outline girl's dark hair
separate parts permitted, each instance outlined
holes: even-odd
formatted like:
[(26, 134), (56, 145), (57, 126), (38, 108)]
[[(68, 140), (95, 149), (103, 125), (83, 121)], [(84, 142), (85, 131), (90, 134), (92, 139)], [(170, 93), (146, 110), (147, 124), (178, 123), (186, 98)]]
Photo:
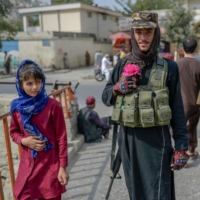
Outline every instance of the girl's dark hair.
[(45, 79), (45, 77), (41, 70), (33, 64), (31, 63), (27, 63), (25, 64), (20, 68), (19, 73), (19, 81), (21, 86), (22, 82), (28, 80), (30, 76), (33, 76), (35, 80), (37, 79), (41, 79), (41, 80)]

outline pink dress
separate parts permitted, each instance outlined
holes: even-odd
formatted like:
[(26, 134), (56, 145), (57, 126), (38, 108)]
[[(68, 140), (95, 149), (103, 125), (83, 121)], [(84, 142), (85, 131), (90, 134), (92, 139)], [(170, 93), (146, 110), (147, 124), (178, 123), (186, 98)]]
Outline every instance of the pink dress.
[[(31, 122), (38, 128), (43, 135), (47, 137), (50, 143), (53, 147), (53, 149), (46, 151), (40, 151), (36, 159), (31, 156), (31, 151), (28, 147), (22, 146), (22, 153), (20, 158), (20, 162), (14, 190), (14, 194), (16, 198), (18, 197), (27, 183), (30, 191), (31, 198), (36, 199), (42, 198), (49, 199), (60, 195), (66, 191), (65, 187), (60, 184), (57, 177), (58, 175), (59, 167), (67, 167), (68, 163), (67, 140), (67, 135), (65, 122), (62, 108), (61, 104), (57, 101), (51, 98), (50, 97), (47, 104), (45, 107), (39, 114), (35, 115), (31, 118)], [(10, 127), (10, 135), (13, 141), (21, 146), (21, 139), (31, 136), (24, 130), (19, 112), (15, 111), (12, 115)]]

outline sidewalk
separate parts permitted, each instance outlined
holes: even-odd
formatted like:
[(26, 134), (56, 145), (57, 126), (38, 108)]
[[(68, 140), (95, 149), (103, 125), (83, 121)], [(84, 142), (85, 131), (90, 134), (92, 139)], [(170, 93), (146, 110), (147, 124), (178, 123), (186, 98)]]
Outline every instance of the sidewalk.
[[(48, 75), (51, 74), (65, 74), (71, 72), (75, 75), (75, 78), (78, 75), (78, 76), (82, 75), (81, 79), (94, 79), (94, 69), (92, 64), (91, 66), (87, 67), (82, 67), (69, 69), (65, 69), (53, 70), (49, 68), (45, 68), (43, 69), (44, 73)], [(12, 73), (14, 74), (8, 75), (4, 75), (2, 71), (1, 70), (0, 68), (0, 80), (8, 78), (11, 78), (16, 76), (16, 72)], [(75, 74), (73, 73), (76, 72), (77, 74)]]
[[(16, 73), (16, 69), (13, 74), (5, 75), (3, 73), (2, 69), (0, 69), (0, 79), (10, 78), (11, 77), (15, 77)], [(49, 68), (45, 68), (43, 69), (45, 73), (53, 72), (55, 71)], [(69, 71), (68, 69), (67, 71)], [(59, 70), (58, 69), (58, 71), (59, 71)]]
[[(107, 192), (108, 187), (110, 183), (110, 177), (112, 174), (110, 170), (110, 154), (112, 142), (112, 136), (108, 140), (104, 140), (100, 143), (96, 143), (90, 144), (85, 143), (81, 149), (71, 161), (69, 164), (68, 171), (70, 178), (67, 188), (68, 191), (63, 195), (62, 200), (104, 200)], [(175, 171), (175, 180), (176, 200), (200, 200), (200, 156), (196, 159), (190, 159), (188, 163), (188, 167), (183, 169), (179, 171)], [(115, 179), (112, 188), (110, 195), (109, 200), (129, 200), (127, 191), (122, 166), (119, 172), (123, 179)], [(200, 142), (200, 126), (198, 126), (198, 138)], [(200, 152), (200, 147), (198, 147), (196, 151)]]
[[(67, 187), (67, 191), (62, 197), (63, 200), (99, 200), (104, 199), (107, 192), (108, 186), (110, 183), (110, 178), (112, 174), (110, 170), (110, 163), (111, 139), (111, 135), (109, 140), (104, 139), (99, 143), (84, 144), (81, 150), (77, 154), (74, 159), (73, 158), (69, 164), (68, 171), (70, 178), (69, 183)], [(122, 167), (119, 172), (123, 179), (115, 179), (113, 185), (110, 195), (109, 200), (129, 200), (128, 194), (126, 189)]]

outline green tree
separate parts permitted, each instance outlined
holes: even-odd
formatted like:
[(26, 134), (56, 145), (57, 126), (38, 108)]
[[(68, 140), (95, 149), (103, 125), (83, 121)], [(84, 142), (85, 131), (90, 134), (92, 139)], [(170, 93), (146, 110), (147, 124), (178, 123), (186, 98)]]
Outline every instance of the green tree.
[(117, 4), (118, 3), (122, 8), (122, 11), (124, 15), (130, 16), (134, 13), (139, 11), (148, 10), (152, 10), (167, 9), (171, 8), (173, 4), (173, 0), (136, 0), (136, 2), (134, 3), (132, 3), (132, 0), (115, 0)]
[(162, 18), (161, 27), (162, 25), (165, 29), (165, 33), (163, 37), (166, 41), (177, 44), (176, 45), (176, 46), (183, 41), (183, 39), (189, 36), (195, 36), (195, 31), (192, 26), (194, 17), (195, 16), (195, 12), (191, 10), (184, 7), (183, 5), (183, 1), (181, 0), (180, 0), (176, 2), (171, 10), (166, 13), (166, 16)]
[(23, 24), (22, 17), (19, 17), (19, 19), (11, 20), (10, 21), (10, 22), (15, 28), (17, 32), (23, 32)]
[(13, 7), (12, 3), (8, 0), (0, 0), (0, 48), (2, 48), (2, 40), (9, 40), (13, 39), (13, 35), (14, 37), (16, 33), (16, 30), (14, 26), (7, 20), (8, 16), (11, 12)]
[(93, 0), (51, 0), (51, 3), (52, 5), (59, 4), (71, 3), (78, 2), (89, 4), (93, 4)]

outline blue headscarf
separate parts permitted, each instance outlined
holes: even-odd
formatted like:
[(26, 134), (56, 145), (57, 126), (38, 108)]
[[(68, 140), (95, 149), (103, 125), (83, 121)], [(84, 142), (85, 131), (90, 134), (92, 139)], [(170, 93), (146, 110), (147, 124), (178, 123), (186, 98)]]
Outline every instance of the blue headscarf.
[[(27, 94), (20, 86), (19, 77), (19, 71), (24, 64), (29, 63), (34, 65), (40, 69), (43, 74), (44, 74), (43, 70), (42, 69), (38, 64), (31, 60), (26, 59), (28, 60), (23, 60), (20, 64), (18, 70), (16, 74), (16, 88), (18, 92), (19, 98), (13, 100), (11, 106), (10, 112), (11, 114), (16, 110), (19, 112), (21, 117), (24, 128), (31, 136), (40, 136), (39, 140), (46, 140), (46, 147), (42, 150), (46, 151), (53, 148), (50, 144), (47, 138), (43, 135), (40, 132), (35, 125), (30, 122), (32, 115), (40, 113), (46, 105), (48, 101), (48, 95), (46, 94), (45, 85), (45, 79), (42, 80), (42, 86), (39, 92), (36, 96), (32, 97)], [(38, 152), (34, 150), (32, 150), (32, 155), (35, 159), (36, 158), (38, 154)]]

